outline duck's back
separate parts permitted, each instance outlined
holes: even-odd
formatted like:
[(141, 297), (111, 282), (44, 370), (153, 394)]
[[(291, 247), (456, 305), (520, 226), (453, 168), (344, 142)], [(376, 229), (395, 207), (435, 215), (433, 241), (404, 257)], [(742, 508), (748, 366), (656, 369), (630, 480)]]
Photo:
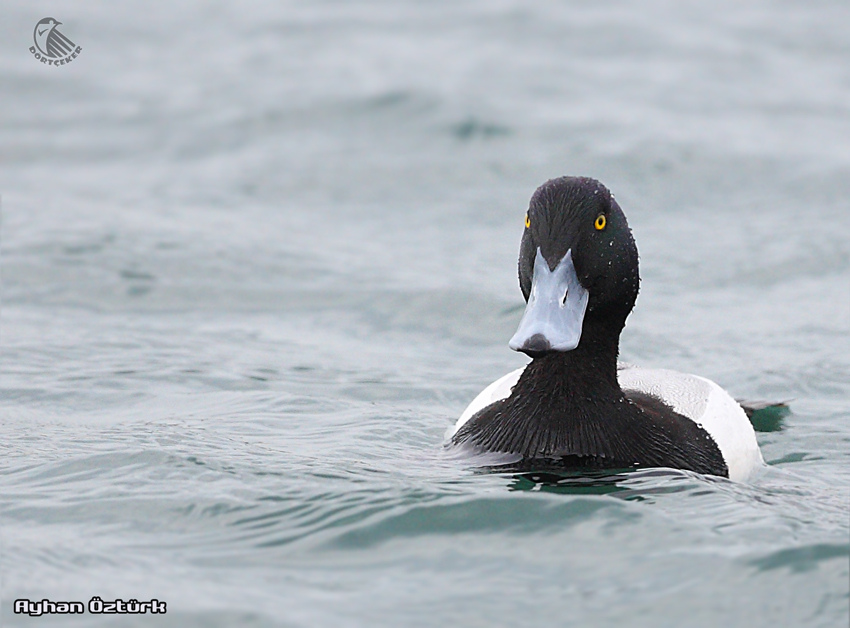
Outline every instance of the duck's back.
[[(716, 444), (727, 466), (730, 479), (737, 481), (744, 481), (763, 461), (752, 426), (743, 409), (728, 393), (715, 383), (699, 376), (663, 369), (647, 369), (621, 363), (618, 367), (618, 382), (628, 398), (634, 392), (660, 400), (677, 413), (689, 419), (705, 430)], [(469, 405), (456, 423), (446, 432), (446, 439), (450, 440), (464, 424), (480, 411), (498, 401), (508, 398), (526, 367), (511, 372), (487, 386)]]
[(662, 400), (676, 412), (690, 419), (707, 432), (716, 443), (726, 463), (731, 480), (744, 481), (763, 461), (756, 439), (754, 430), (742, 407), (723, 389), (711, 380), (695, 375), (664, 369), (650, 369), (623, 364), (618, 366), (618, 380), (624, 392), (636, 391)]

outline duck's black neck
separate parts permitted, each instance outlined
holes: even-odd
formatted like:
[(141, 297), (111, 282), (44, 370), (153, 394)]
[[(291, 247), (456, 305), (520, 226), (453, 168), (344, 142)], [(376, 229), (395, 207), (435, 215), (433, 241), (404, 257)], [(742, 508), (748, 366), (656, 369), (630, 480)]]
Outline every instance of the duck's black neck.
[(536, 358), (526, 368), (522, 378), (539, 382), (544, 381), (551, 386), (550, 392), (560, 397), (583, 399), (591, 394), (594, 398), (607, 397), (619, 400), (622, 396), (617, 377), (617, 362), (619, 346), (619, 334), (621, 327), (604, 321), (587, 320), (584, 326), (581, 341), (576, 349), (566, 352), (551, 352)]

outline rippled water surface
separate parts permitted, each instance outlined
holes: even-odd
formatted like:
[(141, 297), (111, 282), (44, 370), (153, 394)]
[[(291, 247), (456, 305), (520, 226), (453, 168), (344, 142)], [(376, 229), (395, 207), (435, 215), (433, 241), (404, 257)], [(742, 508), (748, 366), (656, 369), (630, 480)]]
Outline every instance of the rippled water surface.
[[(850, 598), (850, 404), (850, 10), (845, 3), (413, 3), (188, 3), (5, 4), (0, 9), (0, 191), (2, 195), (2, 619), (4, 625), (121, 626), (847, 626)], [(790, 400), (791, 413), (757, 434), (768, 466), (748, 485), (666, 469), (587, 477), (483, 473), (442, 452), (442, 434), (483, 386), (526, 360), (506, 347), (523, 309), (514, 266), (525, 207), (537, 184), (564, 173), (596, 176), (612, 189), (630, 220), (641, 253), (642, 293), (622, 338), (623, 360), (710, 376), (739, 398)], [(14, 599), (88, 600), (93, 597), (167, 601), (166, 616), (24, 618), (12, 612)], [(83, 51), (69, 66), (45, 67), (28, 52), (35, 23), (49, 14)]]

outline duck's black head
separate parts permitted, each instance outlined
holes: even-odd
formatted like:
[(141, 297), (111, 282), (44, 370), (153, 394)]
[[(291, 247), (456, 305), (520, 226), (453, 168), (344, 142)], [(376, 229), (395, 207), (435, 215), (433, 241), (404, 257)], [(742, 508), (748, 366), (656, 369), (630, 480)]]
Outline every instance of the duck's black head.
[(638, 252), (625, 216), (607, 188), (593, 178), (563, 177), (548, 181), (537, 189), (530, 201), (520, 248), (519, 263), (519, 283), (528, 305), (517, 332), (510, 342), (511, 347), (535, 357), (554, 351), (571, 351), (580, 345), (588, 327), (604, 330), (616, 342), (637, 297), (639, 285)]

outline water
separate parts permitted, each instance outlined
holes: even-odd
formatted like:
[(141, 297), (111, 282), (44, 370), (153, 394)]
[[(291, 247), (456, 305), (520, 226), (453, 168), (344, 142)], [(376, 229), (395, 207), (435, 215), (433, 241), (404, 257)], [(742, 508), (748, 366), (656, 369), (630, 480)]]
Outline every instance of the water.
[[(255, 3), (245, 7), (187, 1), (161, 8), (138, 2), (60, 6), (6, 2), (0, 22), (0, 191), (2, 195), (2, 619), (4, 625), (121, 626), (468, 626), (552, 624), (575, 626), (847, 626), (848, 616), (850, 508), (850, 342), (850, 11), (844, 3), (559, 3)], [(523, 310), (514, 267), (525, 207), (537, 184), (563, 174), (593, 175), (611, 187), (630, 220), (642, 257), (642, 293), (622, 339), (622, 359), (709, 376), (739, 397), (793, 401), (779, 429), (757, 435), (769, 467), (748, 485), (662, 469), (585, 479), (481, 473), (441, 452), (442, 434), (483, 386), (525, 361), (506, 346)], [(167, 601), (164, 617), (22, 617), (11, 611), (15, 598), (88, 601), (92, 597)], [(69, 66), (44, 67), (28, 52), (35, 23), (49, 14), (83, 51)]]

